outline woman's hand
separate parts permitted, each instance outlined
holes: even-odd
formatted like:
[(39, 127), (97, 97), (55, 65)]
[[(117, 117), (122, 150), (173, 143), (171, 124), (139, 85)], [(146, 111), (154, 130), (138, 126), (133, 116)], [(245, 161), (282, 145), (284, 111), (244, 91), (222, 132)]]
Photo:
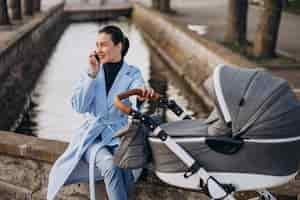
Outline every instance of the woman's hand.
[(94, 52), (90, 53), (89, 58), (89, 65), (90, 63), (89, 74), (90, 74), (95, 77), (96, 77), (97, 73), (98, 73), (100, 68), (100, 64), (98, 60), (96, 59), (97, 53), (96, 51), (92, 51)]
[(142, 96), (137, 96), (137, 99), (140, 101), (145, 101), (146, 99), (153, 98), (155, 93), (155, 92), (152, 88), (142, 87), (140, 88), (138, 88), (142, 90)]

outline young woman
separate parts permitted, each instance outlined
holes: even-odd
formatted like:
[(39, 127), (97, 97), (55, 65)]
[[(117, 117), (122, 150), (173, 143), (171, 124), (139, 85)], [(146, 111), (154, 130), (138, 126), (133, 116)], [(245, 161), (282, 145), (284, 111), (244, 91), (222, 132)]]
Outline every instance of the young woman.
[[(139, 69), (126, 63), (124, 58), (129, 47), (129, 42), (127, 38), (118, 27), (110, 25), (103, 28), (97, 33), (96, 50), (91, 53), (89, 57), (89, 68), (82, 76), (75, 87), (72, 96), (71, 101), (73, 109), (79, 113), (87, 113), (89, 117), (72, 139), (66, 150), (58, 159), (54, 164), (50, 172), (48, 187), (47, 200), (53, 200), (60, 188), (64, 185), (82, 181), (89, 181), (90, 187), (91, 199), (95, 200), (95, 195), (94, 180), (104, 180), (108, 196), (110, 200), (126, 200), (128, 197), (128, 192), (134, 181), (134, 178), (131, 170), (124, 170), (119, 168), (113, 164), (113, 156), (119, 142), (118, 139), (113, 137), (114, 133), (124, 126), (128, 123), (128, 117), (120, 112), (113, 104), (113, 100), (117, 94), (135, 88), (143, 88), (143, 97), (139, 97), (137, 102), (138, 107), (144, 99), (152, 96), (154, 92), (152, 89), (145, 89), (143, 78)], [(129, 99), (124, 102), (130, 106)]]

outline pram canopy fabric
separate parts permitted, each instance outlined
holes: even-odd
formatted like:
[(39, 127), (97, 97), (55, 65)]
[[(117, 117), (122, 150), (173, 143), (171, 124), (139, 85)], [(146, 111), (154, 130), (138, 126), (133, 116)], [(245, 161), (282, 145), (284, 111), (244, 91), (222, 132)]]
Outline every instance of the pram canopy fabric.
[[(240, 68), (223, 65), (219, 65), (205, 85), (208, 92), (214, 100), (216, 105), (215, 109), (207, 120), (207, 122), (216, 127), (215, 121), (219, 124), (218, 127), (226, 126), (230, 129), (233, 136), (240, 136), (244, 138), (254, 138), (258, 139), (277, 138), (283, 138), (299, 136), (300, 124), (300, 104), (295, 95), (289, 86), (287, 81), (278, 77), (273, 76), (269, 72), (259, 69), (252, 69)], [(221, 130), (216, 128), (210, 131), (216, 132), (215, 135), (219, 135), (222, 133), (216, 133)], [(228, 133), (227, 129), (225, 132)]]

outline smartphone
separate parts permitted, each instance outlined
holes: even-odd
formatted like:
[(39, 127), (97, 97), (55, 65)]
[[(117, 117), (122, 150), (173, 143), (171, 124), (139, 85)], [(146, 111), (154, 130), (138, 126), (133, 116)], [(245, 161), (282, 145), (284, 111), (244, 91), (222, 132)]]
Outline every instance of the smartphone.
[(100, 63), (100, 59), (98, 55), (96, 54), (95, 53), (95, 57), (98, 63)]

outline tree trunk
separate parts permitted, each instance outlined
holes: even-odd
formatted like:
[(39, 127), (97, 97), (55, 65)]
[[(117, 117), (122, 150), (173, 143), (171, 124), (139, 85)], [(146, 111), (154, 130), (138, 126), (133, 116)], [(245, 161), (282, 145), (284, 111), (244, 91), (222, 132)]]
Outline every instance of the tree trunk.
[(257, 28), (253, 55), (259, 58), (270, 58), (275, 56), (276, 46), (278, 35), (281, 17), (282, 7), (282, 1), (278, 0), (264, 0), (264, 10), (260, 19), (261, 19), (259, 23)]
[(34, 12), (40, 12), (41, 10), (41, 0), (34, 0), (34, 7), (33, 5), (34, 9)]
[(8, 3), (8, 7), (10, 8), (11, 14), (11, 18), (15, 20), (20, 20), (22, 19), (21, 4), (21, 0), (9, 0)]
[(105, 0), (104, 0), (100, 0), (99, 3), (101, 6), (107, 3), (106, 2)]
[(0, 25), (9, 25), (10, 23), (8, 12), (7, 1), (5, 0), (0, 0)]
[(34, 0), (23, 0), (23, 9), (24, 7), (23, 11), (24, 15), (31, 16), (33, 15), (34, 7)]
[(156, 9), (160, 9), (160, 0), (152, 0), (152, 8)]
[(245, 43), (246, 43), (247, 27), (247, 22), (248, 4), (248, 0), (229, 0), (228, 13), (227, 20), (227, 24), (224, 41), (231, 44), (236, 43), (236, 42), (241, 45)]
[(282, 7), (285, 8), (289, 7), (290, 5), (289, 1), (287, 0), (282, 0)]
[(160, 11), (165, 12), (170, 12), (171, 10), (170, 4), (170, 0), (160, 0), (159, 5), (160, 3)]

